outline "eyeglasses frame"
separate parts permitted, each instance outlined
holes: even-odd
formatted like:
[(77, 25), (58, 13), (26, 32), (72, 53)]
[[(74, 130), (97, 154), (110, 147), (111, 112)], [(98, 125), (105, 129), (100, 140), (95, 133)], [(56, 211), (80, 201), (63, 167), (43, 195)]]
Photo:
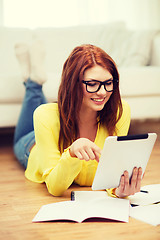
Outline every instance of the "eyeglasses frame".
[[(120, 81), (117, 79), (110, 79), (105, 81), (101, 82), (103, 81), (94, 80), (90, 80), (88, 81), (82, 80), (82, 84), (83, 82), (86, 86), (86, 91), (89, 93), (94, 93), (99, 91), (102, 85), (104, 85), (104, 89), (108, 92), (113, 92), (114, 88), (114, 84), (113, 86), (113, 90), (109, 91), (107, 90), (105, 84), (108, 82), (113, 81), (113, 85), (114, 83), (118, 83)], [(87, 84), (90, 82), (95, 82), (99, 83), (99, 86), (97, 90), (93, 92), (88, 91), (87, 88)]]

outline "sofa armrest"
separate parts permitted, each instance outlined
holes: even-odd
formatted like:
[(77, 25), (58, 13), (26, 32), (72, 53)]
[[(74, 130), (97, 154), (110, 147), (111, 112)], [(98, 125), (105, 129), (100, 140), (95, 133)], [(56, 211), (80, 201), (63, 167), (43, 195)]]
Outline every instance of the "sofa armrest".
[(158, 34), (157, 33), (153, 40), (152, 46), (151, 53), (150, 65), (157, 66), (159, 66), (160, 68), (160, 30)]
[(119, 68), (120, 80), (120, 88), (122, 97), (126, 97), (143, 96), (152, 96), (159, 95), (160, 97), (160, 67), (152, 66), (145, 66), (143, 67), (139, 67)]

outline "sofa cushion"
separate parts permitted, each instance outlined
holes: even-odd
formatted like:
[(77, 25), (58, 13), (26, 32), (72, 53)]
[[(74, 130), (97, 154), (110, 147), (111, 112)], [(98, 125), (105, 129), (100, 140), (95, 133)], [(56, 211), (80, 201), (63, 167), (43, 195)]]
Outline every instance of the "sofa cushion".
[[(0, 87), (1, 91), (0, 98), (0, 104), (7, 104), (11, 103), (12, 104), (21, 103), (24, 97), (25, 92), (25, 88), (23, 84), (23, 80), (21, 76), (21, 74), (17, 74), (9, 75), (11, 74), (6, 75), (0, 74)], [(58, 90), (60, 82), (61, 75), (59, 74), (51, 73), (47, 73), (48, 78), (47, 82), (43, 85), (44, 93), (45, 94), (48, 101), (56, 101), (57, 99), (58, 94)]]
[(47, 71), (50, 72), (58, 72), (58, 73), (62, 71), (62, 68), (65, 61), (73, 49), (77, 46), (84, 44), (91, 44), (96, 45), (102, 48), (104, 47), (104, 44), (106, 40), (103, 36), (106, 35), (111, 35), (109, 34), (114, 33), (118, 30), (122, 30), (125, 29), (125, 24), (122, 22), (112, 22), (114, 23), (102, 24), (98, 25), (82, 26), (62, 28), (40, 28), (35, 30), (34, 33), (34, 38), (37, 38), (43, 40), (45, 44), (47, 54), (46, 59), (46, 63)]
[(0, 102), (12, 103), (21, 102), (23, 98), (24, 94), (24, 88), (22, 84), (22, 80), (20, 68), (14, 52), (14, 47), (16, 43), (23, 42), (31, 44), (33, 40), (37, 39), (42, 39), (44, 42), (46, 50), (46, 57), (45, 61), (46, 69), (49, 81), (44, 85), (44, 90), (50, 98), (54, 100), (57, 99), (57, 91), (64, 62), (74, 47), (81, 44), (88, 43), (99, 45), (101, 47), (103, 47), (103, 41), (100, 41), (102, 35), (106, 32), (116, 31), (119, 29), (125, 29), (125, 24), (122, 22), (114, 22), (112, 23), (99, 25), (85, 26), (72, 27), (62, 28), (48, 28), (32, 30), (27, 29), (15, 28), (10, 28), (0, 27), (0, 64), (1, 68), (0, 75)]
[(130, 31), (125, 29), (123, 30), (117, 30), (116, 34), (112, 33), (110, 39), (110, 44), (106, 36), (107, 41), (107, 45), (105, 49), (107, 52), (107, 47), (108, 47), (110, 55), (111, 55), (119, 67), (120, 66), (126, 67), (135, 66), (144, 66), (149, 65), (152, 47), (153, 40), (156, 34), (156, 31)]
[[(83, 26), (66, 28), (36, 29), (36, 30), (4, 28), (0, 28), (0, 36), (1, 34), (0, 43), (0, 62), (1, 66), (0, 79), (0, 87), (1, 91), (0, 98), (0, 103), (15, 103), (23, 101), (24, 91), (20, 69), (14, 53), (14, 43), (23, 42), (31, 43), (32, 38), (39, 38), (43, 40), (45, 44), (47, 54), (46, 59), (46, 67), (48, 76), (48, 80), (44, 86), (44, 91), (49, 99), (49, 101), (53, 101), (57, 99), (58, 87), (59, 86), (62, 69), (63, 64), (73, 48), (78, 45), (86, 43), (89, 43), (97, 45), (101, 47), (115, 59), (119, 66), (127, 67), (130, 66), (141, 66), (147, 64), (151, 47), (151, 43), (155, 33), (155, 31), (128, 31), (123, 23), (111, 23), (111, 24), (88, 26)], [(137, 88), (128, 87), (124, 88), (123, 92), (133, 93), (137, 92)], [(127, 76), (134, 81), (134, 71), (128, 70), (127, 74), (125, 73), (126, 83)], [(145, 69), (142, 74), (140, 73), (138, 80), (144, 83), (141, 79), (145, 74)], [(138, 93), (140, 91), (143, 89), (138, 89)], [(153, 91), (155, 93), (156, 86)], [(149, 88), (145, 88), (144, 91)], [(149, 92), (152, 92), (151, 88)]]
[(144, 66), (140, 67), (131, 67), (125, 68), (127, 67), (121, 67), (119, 68), (120, 82), (120, 87), (121, 93), (123, 97), (144, 97), (144, 96), (148, 97), (153, 96), (159, 96), (160, 98), (160, 68), (155, 66)]

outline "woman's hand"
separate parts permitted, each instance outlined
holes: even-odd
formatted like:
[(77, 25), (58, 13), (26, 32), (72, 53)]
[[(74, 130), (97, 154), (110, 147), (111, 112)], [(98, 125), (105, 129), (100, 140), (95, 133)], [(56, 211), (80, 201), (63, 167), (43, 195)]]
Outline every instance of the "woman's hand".
[(101, 149), (93, 142), (86, 138), (80, 138), (73, 142), (69, 150), (70, 152), (71, 157), (76, 157), (80, 159), (80, 160), (84, 160), (89, 161), (90, 159), (93, 160), (95, 159), (98, 163), (99, 161), (99, 156), (101, 153)]
[(122, 175), (120, 180), (120, 184), (118, 188), (116, 188), (115, 193), (118, 197), (125, 197), (130, 195), (134, 195), (135, 193), (140, 191), (141, 184), (142, 168), (140, 168), (134, 167), (132, 175), (131, 180), (129, 180), (129, 175), (127, 171), (125, 171), (123, 175)]

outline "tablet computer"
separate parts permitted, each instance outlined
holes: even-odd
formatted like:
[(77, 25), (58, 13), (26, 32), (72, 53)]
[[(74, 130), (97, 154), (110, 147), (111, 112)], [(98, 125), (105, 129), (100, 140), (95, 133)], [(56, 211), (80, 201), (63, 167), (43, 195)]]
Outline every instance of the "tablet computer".
[(148, 133), (140, 135), (116, 136), (110, 136), (106, 138), (100, 159), (95, 176), (93, 182), (92, 186), (92, 190), (100, 190), (110, 188), (114, 188), (119, 186), (121, 175), (123, 175), (124, 171), (127, 170), (129, 174), (129, 177), (131, 177), (134, 166), (138, 168), (141, 167), (142, 169), (142, 176), (144, 172), (155, 142), (157, 137), (157, 133)]

